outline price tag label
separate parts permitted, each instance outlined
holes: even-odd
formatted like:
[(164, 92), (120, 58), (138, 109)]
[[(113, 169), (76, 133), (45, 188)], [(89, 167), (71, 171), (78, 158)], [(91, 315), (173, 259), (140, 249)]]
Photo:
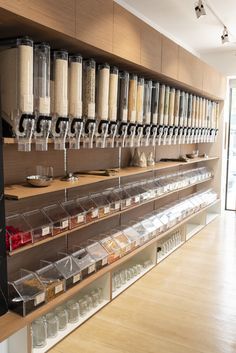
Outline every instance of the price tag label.
[(98, 209), (96, 209), (92, 211), (92, 213), (91, 217), (94, 218), (98, 216)]
[(135, 202), (136, 203), (140, 202), (140, 195), (135, 196), (135, 200), (134, 198)]
[(126, 199), (126, 203), (125, 203), (127, 207), (131, 205), (131, 199), (129, 198), (130, 199)]
[(168, 225), (169, 220), (167, 216), (165, 215), (163, 215), (163, 217), (162, 215), (160, 219), (162, 223), (166, 225), (167, 223)]
[(81, 215), (77, 216), (77, 223), (80, 223), (84, 221), (84, 215)]
[(76, 282), (80, 281), (81, 277), (80, 273), (74, 276), (73, 277), (73, 283), (78, 283)]
[(34, 300), (34, 306), (36, 306), (45, 301), (45, 293), (40, 293), (42, 294), (37, 295)]
[(128, 110), (127, 109), (123, 109), (122, 120), (123, 122), (127, 122)]
[(104, 214), (108, 214), (110, 212), (110, 208), (111, 207), (107, 206), (105, 207), (104, 208)]
[(115, 210), (118, 210), (120, 207), (120, 202), (115, 202)]
[(46, 227), (42, 228), (42, 236), (45, 236), (49, 234), (50, 232), (50, 228), (49, 227)]
[(88, 267), (88, 272), (89, 274), (95, 271), (95, 264), (92, 265)]
[(63, 284), (60, 284), (56, 286), (55, 289), (55, 294), (56, 294), (60, 293), (63, 289)]
[(64, 228), (68, 227), (69, 223), (69, 222), (70, 221), (66, 220), (62, 222), (62, 228)]
[(106, 265), (108, 261), (107, 258), (103, 258), (105, 259), (102, 259), (102, 266), (105, 266)]
[(130, 244), (126, 246), (126, 252), (129, 252), (131, 249), (131, 245)]

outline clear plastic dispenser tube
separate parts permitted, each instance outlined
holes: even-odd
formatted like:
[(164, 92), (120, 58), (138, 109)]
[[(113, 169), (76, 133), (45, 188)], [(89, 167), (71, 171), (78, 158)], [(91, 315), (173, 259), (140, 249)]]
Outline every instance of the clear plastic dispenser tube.
[(122, 122), (127, 122), (128, 118), (128, 109), (129, 89), (129, 73), (125, 71), (119, 73), (119, 86), (118, 105), (118, 120)]
[(164, 110), (164, 125), (167, 126), (168, 126), (168, 122), (169, 110), (169, 103), (170, 91), (170, 87), (168, 86), (166, 86), (165, 93)]
[(151, 116), (151, 122), (153, 125), (157, 125), (158, 121), (158, 117), (159, 99), (159, 90), (160, 86), (159, 82), (153, 82), (152, 91), (152, 99)]
[(143, 117), (144, 99), (144, 78), (140, 77), (138, 78), (137, 89), (137, 111), (136, 120), (137, 124), (143, 125)]
[(109, 121), (117, 121), (117, 112), (118, 92), (118, 82), (119, 72), (117, 67), (111, 67), (110, 69), (109, 88), (109, 94), (108, 111), (108, 115)]
[(174, 124), (174, 112), (175, 96), (175, 88), (171, 88), (170, 90), (169, 103), (169, 120), (168, 118), (169, 122), (168, 125), (171, 126), (175, 125)]
[(72, 149), (80, 149), (80, 141), (82, 134), (83, 130), (82, 109), (82, 65), (83, 59), (80, 54), (69, 55), (69, 80), (68, 88), (69, 122), (69, 147)]
[(145, 81), (144, 90), (144, 114), (143, 116), (144, 124), (149, 125), (150, 125), (151, 121), (151, 109), (152, 91), (152, 82), (151, 80), (147, 80)]
[(160, 88), (159, 105), (158, 122), (159, 125), (162, 126), (163, 126), (164, 120), (164, 110), (165, 96), (165, 92), (166, 86), (163, 84), (161, 84)]
[(86, 119), (95, 119), (95, 97), (96, 75), (96, 63), (94, 59), (90, 59), (83, 62), (83, 114)]
[(54, 59), (54, 104), (53, 125), (54, 145), (55, 149), (60, 150), (65, 149), (65, 142), (67, 137), (68, 129), (68, 52), (65, 50), (54, 51), (53, 57)]
[(137, 84), (138, 78), (136, 74), (132, 74), (130, 75), (129, 86), (129, 91), (128, 110), (128, 121), (131, 123), (135, 123), (136, 121), (136, 115), (137, 97)]
[(39, 43), (34, 46), (34, 106), (36, 121), (35, 133), (36, 143), (36, 150), (43, 151), (47, 151), (48, 147), (48, 139), (51, 129), (50, 104), (50, 46), (46, 43)]
[(179, 121), (180, 105), (180, 90), (176, 90), (175, 95), (174, 112), (174, 123), (175, 127), (178, 127), (180, 125)]
[(108, 111), (109, 91), (110, 72), (110, 68), (109, 64), (105, 63), (98, 66), (98, 80), (97, 101), (97, 116), (98, 120), (108, 120)]

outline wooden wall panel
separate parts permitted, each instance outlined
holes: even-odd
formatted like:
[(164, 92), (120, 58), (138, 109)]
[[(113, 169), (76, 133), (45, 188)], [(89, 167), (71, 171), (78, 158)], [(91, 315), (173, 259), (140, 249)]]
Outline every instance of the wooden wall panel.
[(166, 37), (162, 35), (162, 58), (161, 73), (171, 78), (176, 79), (178, 78), (178, 64), (179, 46), (175, 43)]
[(60, 32), (67, 34), (71, 36), (75, 37), (75, 0), (39, 0), (19, 0), (15, 1), (7, 0), (0, 0), (0, 7), (36, 22)]
[(24, 182), (27, 176), (36, 174), (36, 165), (49, 166), (53, 166), (54, 176), (64, 176), (64, 162), (63, 151), (55, 151), (53, 145), (49, 145), (49, 150), (46, 152), (36, 152), (33, 145), (32, 148), (32, 152), (28, 153), (24, 152), (17, 152), (17, 144), (8, 145), (4, 145), (4, 177), (6, 185), (11, 184)]
[(152, 70), (159, 72), (161, 71), (161, 41), (162, 37), (160, 33), (153, 28), (149, 26), (145, 23), (143, 21), (142, 25), (141, 38), (141, 65), (142, 65)]
[(112, 51), (113, 27), (113, 0), (76, 0), (76, 38), (80, 39), (80, 40), (111, 53)]
[(178, 73), (178, 80), (186, 84), (196, 88), (200, 90), (202, 90), (203, 80), (203, 63), (195, 56), (186, 50), (180, 47), (179, 48)]
[(113, 54), (117, 55), (130, 61), (135, 63), (140, 64), (141, 46), (141, 27), (142, 21), (122, 7), (114, 2), (114, 16), (113, 39)]

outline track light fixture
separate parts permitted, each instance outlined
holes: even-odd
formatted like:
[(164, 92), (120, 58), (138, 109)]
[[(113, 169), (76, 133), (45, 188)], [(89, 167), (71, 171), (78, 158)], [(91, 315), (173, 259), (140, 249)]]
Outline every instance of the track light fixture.
[(223, 44), (228, 43), (229, 41), (229, 35), (228, 30), (226, 26), (224, 26), (223, 33), (221, 37), (222, 43)]
[(199, 18), (204, 15), (206, 15), (206, 13), (204, 5), (202, 1), (203, 0), (197, 0), (199, 1), (195, 3), (195, 11), (197, 18)]

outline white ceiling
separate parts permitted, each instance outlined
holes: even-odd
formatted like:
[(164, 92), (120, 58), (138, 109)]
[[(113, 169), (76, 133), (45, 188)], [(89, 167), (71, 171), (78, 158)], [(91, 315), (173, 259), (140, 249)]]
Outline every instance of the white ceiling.
[[(116, 0), (119, 4), (123, 6), (140, 18), (154, 27), (161, 32), (217, 68), (225, 74), (231, 76), (236, 75), (236, 0), (204, 0), (207, 15), (196, 19), (194, 8), (195, 0)], [(222, 22), (226, 25), (229, 31), (231, 43), (223, 45), (221, 43), (221, 37), (223, 30), (223, 26), (211, 12), (207, 5), (209, 5)]]

